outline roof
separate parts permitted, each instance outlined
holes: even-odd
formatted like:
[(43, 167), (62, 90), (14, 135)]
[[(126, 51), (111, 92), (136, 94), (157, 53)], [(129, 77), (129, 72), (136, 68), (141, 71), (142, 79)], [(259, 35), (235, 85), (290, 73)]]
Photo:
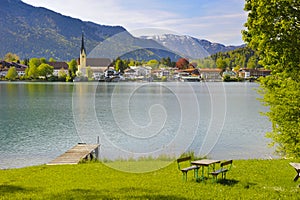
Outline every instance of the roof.
[(262, 68), (254, 69), (246, 68), (242, 68), (238, 71), (242, 72), (240, 71), (249, 72), (271, 72), (273, 71), (266, 69)]
[(100, 73), (104, 73), (107, 69), (107, 67), (91, 67), (91, 69), (94, 73), (98, 73), (96, 72)]
[[(186, 69), (180, 69), (176, 71), (181, 72), (186, 72), (190, 73), (194, 71), (195, 69), (196, 68), (188, 68)], [(196, 69), (196, 70), (197, 70), (198, 69)]]
[(201, 71), (199, 72), (213, 72), (218, 73), (222, 72), (222, 69), (214, 68), (204, 68), (199, 70)]
[(126, 73), (135, 73), (136, 71), (134, 69), (130, 68), (126, 69), (123, 71)]
[(62, 68), (67, 69), (68, 69), (69, 66), (68, 65), (66, 62), (47, 62), (48, 65), (49, 63), (49, 65), (54, 67), (54, 69), (58, 70)]
[(86, 51), (84, 44), (84, 34), (82, 32), (82, 39), (81, 48), (81, 52), (82, 54), (84, 50), (85, 53)]
[(23, 68), (27, 68), (28, 66), (15, 62), (9, 62), (2, 60), (4, 61), (0, 61), (0, 65), (2, 65), (4, 67), (10, 67)]
[(86, 66), (89, 67), (87, 66), (94, 67), (107, 67), (111, 64), (111, 60), (108, 58), (87, 58), (86, 61)]

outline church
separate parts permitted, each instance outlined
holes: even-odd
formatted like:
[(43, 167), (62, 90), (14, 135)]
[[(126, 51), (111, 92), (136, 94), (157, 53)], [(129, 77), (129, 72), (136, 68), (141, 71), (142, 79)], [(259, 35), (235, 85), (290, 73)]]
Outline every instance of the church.
[(81, 44), (80, 55), (77, 61), (78, 65), (78, 69), (77, 73), (76, 73), (78, 77), (87, 77), (87, 70), (88, 66), (93, 72), (93, 78), (96, 80), (100, 80), (101, 76), (103, 76), (105, 72), (108, 68), (110, 65), (112, 61), (108, 58), (87, 58), (87, 54), (86, 49), (84, 43), (84, 34), (82, 34), (82, 39)]

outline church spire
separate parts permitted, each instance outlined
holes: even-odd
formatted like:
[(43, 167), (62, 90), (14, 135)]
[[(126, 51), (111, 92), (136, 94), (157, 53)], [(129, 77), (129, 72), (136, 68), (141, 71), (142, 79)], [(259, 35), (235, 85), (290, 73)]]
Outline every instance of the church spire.
[(84, 44), (84, 35), (82, 31), (82, 37), (81, 48), (81, 52), (82, 54), (84, 50), (85, 54), (86, 52)]

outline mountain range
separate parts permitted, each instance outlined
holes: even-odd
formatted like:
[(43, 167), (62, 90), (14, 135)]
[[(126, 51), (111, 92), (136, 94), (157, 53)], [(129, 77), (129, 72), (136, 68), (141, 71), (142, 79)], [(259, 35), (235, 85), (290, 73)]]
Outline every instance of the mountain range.
[(236, 46), (226, 46), (222, 44), (217, 43), (213, 43), (207, 40), (195, 38), (187, 35), (162, 34), (164, 35), (144, 36), (140, 38), (147, 39), (151, 39), (156, 41), (169, 49), (171, 49), (176, 52), (178, 52), (182, 55), (187, 58), (201, 58), (206, 57), (210, 55), (215, 54), (219, 52), (224, 52), (234, 50), (234, 49), (244, 47), (244, 45)]
[(1, 16), (0, 21), (0, 58), (9, 52), (15, 53), (23, 59), (26, 58), (38, 57), (53, 58), (57, 60), (70, 60), (78, 57), (81, 44), (81, 37), (83, 32), (85, 37), (85, 45), (89, 57), (107, 57), (113, 59), (120, 57), (129, 59), (142, 60), (159, 59), (163, 57), (169, 57), (174, 61), (180, 57), (195, 58), (201, 58), (218, 52), (222, 52), (235, 49), (242, 46), (227, 46), (216, 43), (212, 43), (206, 40), (202, 40), (188, 36), (181, 36), (168, 34), (157, 36), (144, 36), (139, 38), (132, 36), (123, 26), (112, 26), (102, 25), (91, 22), (87, 22), (60, 14), (45, 8), (31, 6), (19, 0), (0, 0), (1, 4), (0, 9)]

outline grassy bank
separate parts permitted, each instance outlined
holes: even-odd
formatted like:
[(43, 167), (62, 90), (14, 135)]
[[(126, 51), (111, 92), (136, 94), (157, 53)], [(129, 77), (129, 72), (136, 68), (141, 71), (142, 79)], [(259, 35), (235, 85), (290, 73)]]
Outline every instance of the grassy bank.
[[(146, 173), (129, 173), (123, 172), (113, 169), (102, 163), (91, 163), (75, 165), (55, 166), (40, 166), (18, 169), (0, 170), (0, 198), (3, 199), (299, 199), (300, 188), (299, 187), (300, 181), (293, 183), (293, 179), (296, 173), (289, 163), (293, 160), (234, 160), (233, 167), (227, 176), (228, 181), (216, 183), (212, 183), (211, 179), (198, 183), (192, 177), (193, 173), (190, 172), (187, 182), (182, 181), (182, 174), (177, 168), (177, 164), (174, 162), (162, 169)], [(125, 165), (130, 168), (139, 167), (141, 164), (119, 162), (121, 163), (114, 163), (114, 168), (118, 165)], [(146, 165), (155, 165), (155, 161), (141, 161)]]

